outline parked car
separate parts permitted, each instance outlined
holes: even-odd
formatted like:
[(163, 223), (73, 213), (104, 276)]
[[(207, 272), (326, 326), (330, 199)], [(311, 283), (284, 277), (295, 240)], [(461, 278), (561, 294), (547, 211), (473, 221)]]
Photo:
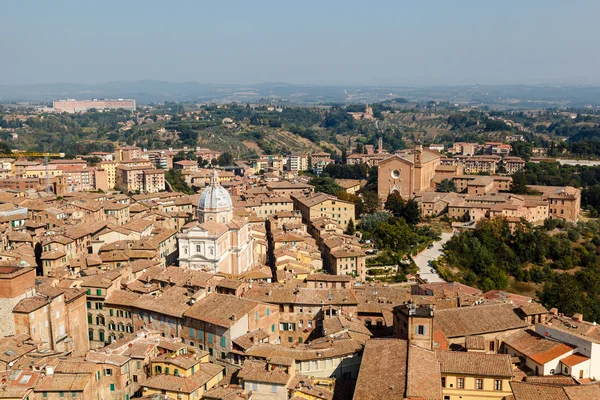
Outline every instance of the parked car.
[(435, 269), (430, 269), (431, 274), (432, 273), (436, 273)]
[(434, 247), (434, 244), (431, 244), (426, 248), (431, 249)]

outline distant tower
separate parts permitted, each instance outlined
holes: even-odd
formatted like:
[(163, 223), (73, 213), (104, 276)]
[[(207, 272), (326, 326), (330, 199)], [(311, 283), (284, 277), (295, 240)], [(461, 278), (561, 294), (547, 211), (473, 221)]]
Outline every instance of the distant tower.
[(421, 166), (422, 162), (422, 158), (423, 146), (420, 144), (415, 146), (414, 153), (415, 157), (414, 158), (414, 164), (420, 166)]
[(381, 154), (383, 153), (383, 142), (382, 137), (379, 137), (378, 142), (378, 153)]

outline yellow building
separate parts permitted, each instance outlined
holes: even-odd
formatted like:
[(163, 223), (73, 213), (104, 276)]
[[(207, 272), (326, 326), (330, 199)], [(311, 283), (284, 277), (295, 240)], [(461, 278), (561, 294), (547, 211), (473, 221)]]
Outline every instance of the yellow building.
[(465, 352), (437, 351), (436, 354), (440, 367), (442, 379), (442, 391), (444, 400), (501, 400), (512, 394), (510, 386), (510, 381), (514, 375), (509, 354), (489, 354), (478, 352)]
[(207, 351), (194, 354), (166, 355), (161, 355), (151, 362), (151, 376), (144, 382), (142, 391), (144, 396), (158, 395), (162, 394), (174, 399), (183, 400), (197, 400), (201, 398), (205, 392), (214, 387), (219, 381), (223, 379), (224, 371), (224, 367), (214, 364), (208, 362), (209, 355)]
[(323, 193), (318, 193), (309, 197), (305, 197), (300, 195), (292, 195), (292, 199), (294, 203), (294, 209), (301, 212), (303, 223), (308, 224), (314, 219), (321, 217), (328, 217), (338, 225), (345, 228), (350, 220), (355, 218), (355, 207), (353, 203), (341, 200), (333, 196)]
[(116, 168), (118, 164), (117, 162), (113, 161), (103, 161), (98, 164), (98, 166), (106, 171), (107, 180), (109, 189), (114, 189), (116, 184)]

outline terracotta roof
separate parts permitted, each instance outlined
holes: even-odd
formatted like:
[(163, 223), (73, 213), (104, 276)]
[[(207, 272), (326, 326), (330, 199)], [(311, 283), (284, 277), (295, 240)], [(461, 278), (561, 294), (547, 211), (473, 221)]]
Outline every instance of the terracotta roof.
[(63, 392), (67, 392), (84, 391), (89, 384), (90, 379), (89, 376), (78, 374), (55, 374), (41, 377), (34, 389), (34, 392), (54, 392), (58, 391)]
[(143, 387), (147, 387), (174, 392), (183, 393), (191, 393), (208, 382), (223, 371), (224, 367), (214, 364), (204, 363), (200, 365), (200, 370), (188, 377), (181, 377), (173, 375), (153, 375), (146, 379), (142, 385)]
[(239, 320), (256, 308), (260, 304), (254, 301), (243, 299), (233, 296), (214, 293), (209, 296), (199, 301), (189, 308), (184, 314), (186, 317), (207, 322), (224, 327), (230, 327)]
[(513, 394), (515, 400), (538, 400), (542, 399), (547, 400), (570, 400), (564, 391), (563, 387), (544, 384), (540, 384), (524, 382), (518, 382), (512, 381), (510, 384)]
[(167, 289), (159, 296), (144, 294), (137, 299), (133, 305), (135, 307), (144, 310), (151, 311), (169, 316), (180, 317), (189, 309), (189, 301), (188, 290), (184, 288), (174, 286)]
[(498, 305), (484, 305), (443, 310), (436, 311), (435, 316), (436, 323), (448, 338), (474, 335), (496, 332), (501, 332), (513, 329), (524, 328), (529, 325), (517, 316), (513, 308), (510, 304), (502, 304)]
[(246, 360), (237, 376), (245, 381), (263, 382), (271, 384), (286, 385), (291, 377), (287, 372), (279, 369), (267, 369), (267, 363), (263, 361)]
[(548, 313), (548, 312), (542, 304), (530, 302), (520, 307), (521, 311), (527, 316), (531, 315), (544, 314)]
[(465, 345), (466, 349), (471, 350), (486, 350), (485, 345), (485, 338), (482, 336), (467, 336), (465, 339)]
[(330, 358), (334, 358), (351, 355), (358, 353), (363, 350), (363, 344), (353, 339), (342, 339), (338, 340), (329, 338), (320, 338), (311, 342), (310, 348), (307, 344), (296, 345), (296, 347), (292, 348), (270, 343), (256, 344), (247, 350), (246, 354), (252, 357), (266, 359), (273, 357), (282, 357), (291, 358), (297, 361), (301, 361), (318, 360)]
[(490, 354), (475, 352), (459, 352), (440, 350), (436, 352), (437, 358), (440, 363), (441, 372), (449, 374), (458, 374), (500, 377), (514, 377), (511, 362), (511, 357), (507, 354)]
[(406, 397), (410, 399), (441, 400), (442, 396), (441, 377), (440, 366), (437, 360), (436, 352), (413, 345), (408, 346), (408, 373), (406, 387)]
[(576, 347), (546, 338), (527, 328), (526, 330), (518, 331), (505, 338), (504, 343), (536, 362), (543, 365), (568, 353), (572, 352)]
[(395, 400), (405, 398), (407, 368), (408, 350), (407, 341), (399, 339), (373, 339), (366, 342), (354, 393), (353, 399), (358, 400)]
[(573, 354), (560, 360), (564, 365), (571, 367), (578, 365), (582, 363), (590, 360), (591, 359), (587, 357), (580, 353), (575, 353)]

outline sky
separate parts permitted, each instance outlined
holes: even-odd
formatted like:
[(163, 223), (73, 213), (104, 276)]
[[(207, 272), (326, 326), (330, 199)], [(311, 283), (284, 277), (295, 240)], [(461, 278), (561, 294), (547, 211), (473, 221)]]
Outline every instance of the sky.
[(266, 82), (331, 85), (345, 84), (422, 86), (476, 84), (600, 84), (600, 53), (598, 49), (600, 0), (557, 1), (553, 0), (405, 0), (383, 1), (323, 0), (277, 1), (259, 0), (165, 1), (143, 0), (62, 1), (4, 0), (0, 4), (0, 84), (67, 83), (99, 83), (113, 81), (153, 80), (226, 84), (248, 84)]

